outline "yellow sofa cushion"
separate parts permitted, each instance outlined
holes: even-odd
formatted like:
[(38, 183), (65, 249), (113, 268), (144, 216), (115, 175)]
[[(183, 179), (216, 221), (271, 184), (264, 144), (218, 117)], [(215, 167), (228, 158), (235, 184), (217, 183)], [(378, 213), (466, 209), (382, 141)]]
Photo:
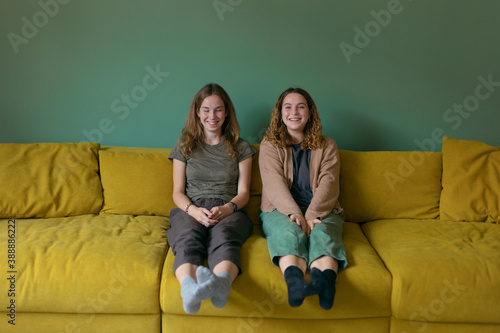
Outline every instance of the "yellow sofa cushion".
[(251, 144), (257, 150), (257, 154), (253, 157), (252, 166), (252, 170), (250, 188), (250, 194), (249, 201), (243, 209), (247, 214), (254, 224), (258, 225), (262, 224), (259, 217), (261, 200), (262, 190), (262, 183), (258, 161), (258, 157), (260, 146), (260, 144)]
[(478, 141), (459, 140), (443, 137), (443, 190), (441, 196), (440, 214), (442, 220), (465, 221), (475, 221), (500, 223), (500, 147), (494, 147)]
[(426, 219), (439, 218), (439, 201), (441, 189), (441, 153), (433, 152), (363, 152), (340, 150), (340, 194), (339, 201), (344, 210), (344, 217), (346, 221), (361, 222), (384, 218), (415, 218)]
[(168, 159), (171, 149), (153, 148), (127, 148), (107, 147), (100, 151), (99, 156), (104, 203), (101, 214), (151, 215), (169, 216), (170, 210), (176, 207), (172, 198), (173, 187), (172, 172), (172, 164)]
[[(288, 305), (286, 284), (280, 269), (273, 265), (270, 258), (266, 240), (262, 234), (262, 227), (255, 225), (253, 234), (242, 247), (241, 252), (242, 273), (233, 283), (228, 303), (224, 309), (216, 309), (209, 300), (202, 302), (198, 316), (208, 316), (242, 318), (248, 317), (252, 309), (269, 308), (268, 317), (284, 319), (326, 319), (330, 320), (352, 318), (386, 318), (389, 322), (390, 308), (391, 276), (361, 231), (360, 225), (355, 223), (344, 223), (344, 241), (349, 266), (339, 274), (336, 290), (335, 302), (331, 311), (324, 311), (320, 308), (317, 297), (307, 297), (301, 307), (293, 308)], [(160, 301), (163, 312), (167, 314), (185, 316), (182, 305), (182, 299), (180, 295), (180, 285), (174, 275), (173, 266), (175, 256), (169, 251), (163, 270), (161, 286)]]
[(500, 330), (500, 326), (493, 324), (481, 324), (473, 323), (469, 324), (459, 323), (444, 323), (424, 321), (419, 322), (415, 321), (399, 320), (391, 317), (390, 330), (391, 333), (472, 333), (498, 333)]
[[(45, 333), (115, 333), (160, 333), (160, 314), (154, 314), (95, 314), (73, 313), (17, 313), (16, 315), (16, 325), (12, 325), (5, 321), (0, 321), (0, 332), (5, 333)], [(4, 313), (0, 313), (2, 317), (8, 318)], [(19, 328), (22, 324), (22, 330)]]
[(475, 222), (462, 222), (431, 220), (378, 220), (361, 225), (363, 231), (393, 276), (392, 303), (392, 313), (395, 318), (403, 320), (439, 322), (500, 324), (498, 313), (498, 304), (500, 297), (499, 281), (500, 271), (500, 225)]
[[(355, 332), (356, 333), (371, 333), (392, 332), (390, 329), (390, 319), (381, 317), (377, 318), (357, 318), (322, 320), (302, 318), (297, 319), (272, 317), (274, 308), (270, 303), (259, 304), (256, 301), (245, 317), (223, 317), (203, 316), (199, 315), (186, 317), (185, 315), (162, 314), (162, 333), (183, 333), (187, 332), (220, 333), (293, 333), (302, 332), (329, 333)], [(496, 331), (491, 331), (487, 333), (499, 333)], [(405, 333), (401, 331), (395, 331), (395, 333)], [(478, 333), (485, 333), (482, 330)]]
[(85, 214), (98, 213), (102, 205), (102, 190), (98, 172), (98, 161), (97, 156), (100, 145), (96, 143), (31, 143), (29, 144), (0, 144), (0, 218), (60, 217)]
[[(158, 216), (92, 215), (81, 215), (73, 217), (39, 219), (34, 223), (33, 219), (16, 219), (16, 226), (16, 297), (17, 311), (31, 313), (76, 313), (87, 320), (98, 314), (159, 314), (159, 286), (161, 270), (168, 247), (166, 238), (167, 218)], [(6, 292), (0, 293), (0, 304), (9, 304), (8, 292), (10, 282), (5, 277), (0, 280), (0, 288)], [(7, 232), (0, 232), (0, 243), (3, 249), (7, 249)], [(7, 265), (7, 250), (0, 251), (0, 260)], [(8, 220), (0, 220), (0, 230), (7, 230)]]
[(260, 148), (260, 144), (252, 144), (253, 148), (256, 149), (257, 153), (253, 158), (252, 163), (252, 171), (251, 178), (250, 191), (250, 195), (261, 196), (262, 192), (262, 182), (261, 178), (259, 165), (258, 161), (258, 157)]

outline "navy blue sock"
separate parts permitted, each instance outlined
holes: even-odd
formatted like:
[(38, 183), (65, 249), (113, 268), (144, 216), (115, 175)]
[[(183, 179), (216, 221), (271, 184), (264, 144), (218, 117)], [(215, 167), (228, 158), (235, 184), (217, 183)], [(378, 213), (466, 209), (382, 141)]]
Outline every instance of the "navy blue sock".
[(311, 271), (311, 283), (320, 289), (318, 293), (319, 299), (319, 303), (322, 309), (327, 310), (331, 309), (333, 305), (336, 291), (335, 286), (337, 276), (336, 271), (329, 269), (322, 271), (314, 267)]
[(317, 294), (319, 290), (317, 287), (310, 282), (306, 282), (304, 279), (304, 274), (301, 269), (296, 266), (291, 266), (287, 267), (284, 273), (284, 277), (287, 284), (288, 294), (288, 299), (289, 305), (293, 307), (297, 307), (301, 305), (305, 297)]

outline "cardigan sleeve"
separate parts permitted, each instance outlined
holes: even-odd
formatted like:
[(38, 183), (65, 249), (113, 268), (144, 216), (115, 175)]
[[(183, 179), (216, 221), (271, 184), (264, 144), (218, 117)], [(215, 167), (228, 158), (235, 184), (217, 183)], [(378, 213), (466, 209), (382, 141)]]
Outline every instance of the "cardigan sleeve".
[(327, 137), (325, 146), (320, 157), (319, 168), (316, 173), (317, 177), (314, 178), (315, 185), (311, 184), (313, 189), (313, 197), (305, 215), (306, 220), (310, 220), (316, 218), (323, 218), (330, 214), (335, 208), (342, 209), (337, 205), (340, 191), (339, 184), (340, 164), (338, 147), (333, 139)]
[(282, 149), (274, 147), (270, 142), (265, 141), (260, 144), (259, 159), (259, 164), (263, 187), (262, 188), (263, 193), (262, 195), (263, 205), (271, 211), (275, 208), (281, 213), (286, 215), (293, 214), (301, 214), (301, 210), (294, 200), (291, 194), (289, 181), (288, 181), (284, 172), (285, 155), (282, 150)]

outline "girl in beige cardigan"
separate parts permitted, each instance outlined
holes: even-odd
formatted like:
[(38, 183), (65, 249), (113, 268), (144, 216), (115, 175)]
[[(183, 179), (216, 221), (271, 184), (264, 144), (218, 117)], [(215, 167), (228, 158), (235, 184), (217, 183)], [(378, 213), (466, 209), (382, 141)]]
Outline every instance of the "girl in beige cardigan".
[[(339, 167), (338, 148), (334, 140), (321, 134), (322, 127), (314, 101), (305, 90), (298, 88), (289, 88), (281, 94), (274, 108), (270, 125), (260, 146), (259, 163), (263, 186), (260, 216), (273, 263), (282, 270), (288, 289), (289, 304), (294, 307), (301, 305), (305, 297), (318, 294), (321, 308), (327, 310), (332, 307), (335, 295), (335, 284), (338, 272), (346, 267), (347, 263), (342, 238), (344, 220), (339, 216), (342, 209), (338, 201), (339, 191)], [(311, 282), (304, 281), (304, 274), (309, 267), (311, 274)]]

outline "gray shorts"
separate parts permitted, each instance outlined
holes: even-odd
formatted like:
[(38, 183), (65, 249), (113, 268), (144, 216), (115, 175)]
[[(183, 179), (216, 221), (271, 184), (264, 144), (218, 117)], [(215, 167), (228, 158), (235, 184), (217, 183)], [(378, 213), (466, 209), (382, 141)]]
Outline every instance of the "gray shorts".
[[(226, 217), (213, 226), (209, 227), (205, 227), (181, 209), (176, 208), (171, 210), (169, 223), (170, 227), (167, 231), (168, 242), (175, 256), (174, 267), (175, 272), (180, 265), (187, 263), (199, 266), (203, 264), (206, 257), (208, 261), (208, 265), (211, 270), (219, 263), (225, 260), (230, 261), (236, 265), (241, 273), (240, 260), (240, 248), (252, 233), (253, 223), (245, 213), (241, 211), (236, 212)], [(223, 205), (228, 203), (221, 199), (202, 199), (195, 200), (194, 204), (199, 207), (210, 208)]]

